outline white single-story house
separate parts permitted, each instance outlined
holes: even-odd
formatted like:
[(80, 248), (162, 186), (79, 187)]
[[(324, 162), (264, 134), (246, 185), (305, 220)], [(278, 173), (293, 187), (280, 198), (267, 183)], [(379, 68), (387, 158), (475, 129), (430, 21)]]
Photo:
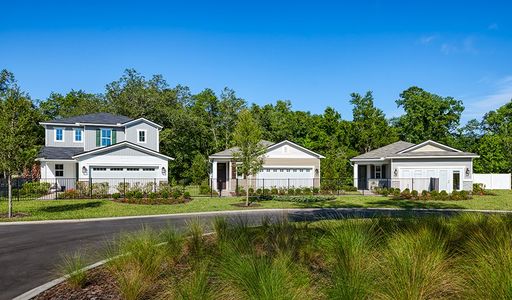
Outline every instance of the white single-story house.
[[(267, 149), (263, 157), (263, 166), (261, 171), (257, 174), (249, 178), (250, 182), (249, 185), (253, 188), (277, 188), (320, 187), (320, 160), (325, 157), (297, 144), (287, 140), (276, 143), (262, 140), (260, 143)], [(237, 172), (236, 163), (232, 155), (238, 151), (237, 146), (208, 156), (211, 164), (210, 181), (213, 184), (212, 188), (217, 191), (224, 191), (235, 192), (238, 184), (245, 184), (242, 175)]]
[(143, 118), (136, 119), (105, 113), (90, 114), (39, 123), (45, 127), (45, 145), (40, 151), (37, 159), (40, 163), (41, 173), (41, 180), (53, 183), (65, 189), (75, 188), (75, 182), (109, 182), (111, 186), (123, 180), (131, 181), (138, 180), (144, 185), (144, 181), (168, 182), (168, 161), (174, 159), (159, 152), (159, 134), (162, 126)]
[(434, 190), (451, 192), (455, 190), (472, 190), (473, 178), (473, 159), (480, 157), (473, 153), (465, 152), (434, 141), (429, 140), (418, 144), (399, 141), (354, 157), (350, 160), (353, 165), (354, 185), (360, 190), (370, 190), (376, 187), (389, 187), (421, 191), (425, 190), (429, 191)]

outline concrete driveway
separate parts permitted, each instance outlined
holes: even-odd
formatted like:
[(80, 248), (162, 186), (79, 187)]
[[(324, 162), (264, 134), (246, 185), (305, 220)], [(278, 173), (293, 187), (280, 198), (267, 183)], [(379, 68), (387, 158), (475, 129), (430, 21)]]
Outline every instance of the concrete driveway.
[(231, 221), (244, 219), (251, 224), (257, 224), (265, 217), (273, 219), (285, 217), (292, 221), (313, 220), (335, 218), (370, 217), (378, 215), (395, 216), (412, 215), (447, 214), (460, 213), (460, 210), (441, 210), (429, 209), (425, 210), (381, 209), (341, 208), (343, 209), (274, 209), (200, 213), (142, 217), (130, 217), (126, 218), (73, 221), (54, 221), (42, 222), (4, 223), (0, 224), (0, 299), (10, 299), (60, 276), (56, 270), (63, 254), (81, 251), (91, 256), (87, 257), (91, 263), (102, 259), (106, 243), (121, 233), (139, 230), (144, 226), (157, 229), (167, 226), (172, 226), (179, 230), (184, 230), (188, 221), (196, 218), (208, 224), (217, 216), (227, 217)]

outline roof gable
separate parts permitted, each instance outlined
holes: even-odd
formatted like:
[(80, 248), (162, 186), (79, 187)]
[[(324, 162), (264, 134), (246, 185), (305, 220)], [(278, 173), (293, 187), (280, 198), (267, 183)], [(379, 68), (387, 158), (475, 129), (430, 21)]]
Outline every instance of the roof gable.
[(281, 157), (285, 158), (290, 157), (290, 158), (297, 157), (303, 158), (308, 156), (318, 158), (323, 158), (325, 157), (308, 149), (292, 142), (287, 140), (283, 141), (268, 147), (266, 155), (270, 157), (271, 156)]
[[(317, 158), (323, 158), (325, 157), (308, 149), (292, 142), (287, 140), (282, 141), (276, 144), (265, 140), (261, 140), (260, 142), (263, 146), (267, 148), (267, 154), (277, 149), (285, 146), (290, 147), (289, 149), (293, 148), (294, 150), (299, 152), (309, 154), (307, 155), (313, 156)], [(238, 151), (239, 147), (233, 147), (216, 153), (209, 156), (211, 158), (232, 158), (233, 154)]]
[[(126, 141), (118, 143), (108, 146), (94, 149), (89, 151), (83, 152), (73, 156), (73, 158), (78, 158), (83, 157), (89, 155), (97, 155), (105, 153), (110, 153), (115, 155), (116, 151), (126, 148), (130, 148), (147, 154), (161, 157), (169, 160), (173, 160), (175, 159), (170, 157), (148, 148)], [(123, 152), (118, 152), (118, 155), (124, 155)]]
[(397, 152), (397, 154), (401, 154), (413, 152), (462, 152), (462, 151), (437, 142), (431, 140), (427, 140), (427, 141), (421, 143), (410, 147), (401, 151)]

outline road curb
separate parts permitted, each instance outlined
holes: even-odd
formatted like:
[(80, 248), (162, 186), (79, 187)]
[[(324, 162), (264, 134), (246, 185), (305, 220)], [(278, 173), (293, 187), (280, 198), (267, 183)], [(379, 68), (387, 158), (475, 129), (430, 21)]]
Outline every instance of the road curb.
[(0, 226), (32, 225), (43, 224), (52, 224), (73, 223), (90, 222), (111, 221), (133, 219), (144, 219), (151, 218), (172, 217), (195, 216), (203, 216), (225, 214), (227, 215), (232, 214), (259, 212), (280, 212), (287, 213), (297, 211), (309, 211), (328, 210), (340, 212), (350, 212), (348, 213), (375, 211), (392, 211), (415, 212), (450, 212), (454, 213), (459, 212), (470, 212), (496, 214), (508, 214), (512, 213), (512, 210), (488, 210), (466, 209), (422, 208), (357, 208), (352, 208), (267, 208), (257, 209), (213, 211), (203, 212), (177, 213), (169, 214), (147, 215), (126, 216), (79, 219), (49, 220), (0, 222)]

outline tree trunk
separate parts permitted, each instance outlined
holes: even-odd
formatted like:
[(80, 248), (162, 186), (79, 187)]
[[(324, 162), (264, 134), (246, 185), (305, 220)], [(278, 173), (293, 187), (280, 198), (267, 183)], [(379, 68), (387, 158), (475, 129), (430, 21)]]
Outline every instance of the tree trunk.
[(8, 182), (8, 218), (11, 218), (12, 216), (12, 180), (11, 175), (9, 175), (7, 176)]
[(246, 206), (249, 206), (249, 184), (248, 177), (247, 175), (245, 179), (246, 183)]

